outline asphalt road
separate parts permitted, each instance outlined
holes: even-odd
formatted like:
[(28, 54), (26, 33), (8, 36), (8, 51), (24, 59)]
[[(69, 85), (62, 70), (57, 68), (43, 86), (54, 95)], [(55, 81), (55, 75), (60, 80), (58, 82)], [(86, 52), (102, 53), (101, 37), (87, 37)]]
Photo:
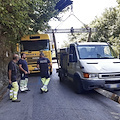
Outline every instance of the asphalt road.
[[(113, 101), (108, 99), (94, 91), (91, 91), (86, 93), (82, 95), (75, 94), (70, 86), (67, 82), (63, 84), (60, 83), (57, 74), (55, 71), (56, 64), (54, 64), (54, 72), (52, 76), (51, 77), (51, 81), (49, 85), (49, 91), (48, 93), (40, 94), (39, 90), (41, 85), (40, 78), (40, 77), (36, 75), (29, 77), (29, 87), (31, 91), (27, 93), (19, 93), (19, 99), (21, 99), (21, 103), (12, 103), (9, 99), (8, 94), (7, 92), (3, 99), (0, 103), (0, 120), (120, 120), (120, 104), (116, 103)], [(120, 95), (120, 92), (116, 92), (116, 93)]]

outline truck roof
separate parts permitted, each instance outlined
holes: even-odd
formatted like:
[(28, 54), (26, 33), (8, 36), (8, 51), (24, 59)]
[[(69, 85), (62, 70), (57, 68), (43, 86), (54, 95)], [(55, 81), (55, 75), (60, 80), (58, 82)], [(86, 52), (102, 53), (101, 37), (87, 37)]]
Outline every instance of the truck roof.
[(76, 43), (79, 45), (107, 45), (107, 43), (103, 42), (84, 42), (80, 43)]

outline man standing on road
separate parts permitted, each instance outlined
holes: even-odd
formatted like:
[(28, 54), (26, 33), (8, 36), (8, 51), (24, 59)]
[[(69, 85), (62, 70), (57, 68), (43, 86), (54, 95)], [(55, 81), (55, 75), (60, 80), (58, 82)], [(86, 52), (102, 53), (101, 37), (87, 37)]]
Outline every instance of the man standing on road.
[(25, 61), (26, 55), (27, 54), (23, 53), (21, 54), (21, 58), (18, 62), (20, 70), (21, 77), (20, 84), (20, 88), (21, 92), (23, 92), (30, 91), (27, 86), (28, 84), (28, 74), (30, 74), (30, 70), (29, 72), (28, 67), (26, 60)]
[[(48, 88), (47, 87), (50, 81), (50, 76), (52, 73), (52, 65), (49, 59), (44, 57), (44, 53), (41, 52), (40, 55), (40, 59), (38, 59), (37, 64), (37, 68), (40, 68), (40, 72), (41, 80), (43, 84), (43, 86), (44, 87), (40, 88), (42, 94), (44, 92), (47, 93), (48, 92)], [(51, 71), (49, 76), (48, 69), (49, 65), (50, 67), (50, 69)]]
[(16, 63), (18, 62), (19, 58), (17, 54), (14, 54), (13, 56), (13, 60), (9, 62), (8, 67), (8, 74), (9, 84), (11, 84), (10, 95), (10, 100), (12, 100), (12, 102), (19, 102), (21, 101), (17, 99), (18, 92), (19, 88), (18, 83), (16, 79), (17, 79), (17, 67)]

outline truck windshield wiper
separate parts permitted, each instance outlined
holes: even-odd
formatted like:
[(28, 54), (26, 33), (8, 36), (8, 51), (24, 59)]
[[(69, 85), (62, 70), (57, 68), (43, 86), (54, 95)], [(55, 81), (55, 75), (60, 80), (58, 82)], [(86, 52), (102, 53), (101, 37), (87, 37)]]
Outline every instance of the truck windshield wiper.
[(99, 58), (106, 59), (114, 59), (114, 57), (101, 57)]

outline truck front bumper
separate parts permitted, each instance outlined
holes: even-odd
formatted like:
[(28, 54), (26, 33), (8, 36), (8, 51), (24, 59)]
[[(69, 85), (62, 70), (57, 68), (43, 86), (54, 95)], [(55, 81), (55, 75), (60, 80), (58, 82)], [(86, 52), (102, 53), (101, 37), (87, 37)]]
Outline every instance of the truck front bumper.
[(116, 80), (111, 82), (113, 83), (111, 85), (109, 82), (109, 84), (106, 82), (110, 80), (105, 81), (107, 80), (82, 80), (83, 88), (86, 90), (91, 90), (96, 88), (100, 88), (113, 89), (120, 89), (120, 81), (119, 83), (120, 80), (116, 81)]

